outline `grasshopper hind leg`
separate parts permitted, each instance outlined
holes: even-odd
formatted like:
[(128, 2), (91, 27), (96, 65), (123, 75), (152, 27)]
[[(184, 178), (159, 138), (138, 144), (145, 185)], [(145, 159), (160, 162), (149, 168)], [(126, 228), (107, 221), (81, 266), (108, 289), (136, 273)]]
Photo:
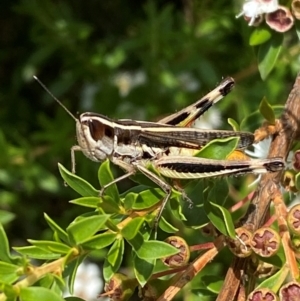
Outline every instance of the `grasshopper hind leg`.
[[(145, 167), (139, 164), (135, 165), (137, 169), (151, 180), (161, 188), (166, 194), (166, 195), (162, 201), (162, 203), (158, 212), (155, 218), (154, 223), (155, 237), (156, 235), (159, 221), (162, 215), (163, 211), (171, 196), (172, 192), (172, 186), (164, 181), (155, 174), (150, 171)], [(192, 208), (193, 204), (192, 200), (188, 197), (183, 188), (182, 188), (176, 184), (175, 186), (176, 190), (180, 192), (184, 200), (185, 199), (189, 204), (189, 208)]]

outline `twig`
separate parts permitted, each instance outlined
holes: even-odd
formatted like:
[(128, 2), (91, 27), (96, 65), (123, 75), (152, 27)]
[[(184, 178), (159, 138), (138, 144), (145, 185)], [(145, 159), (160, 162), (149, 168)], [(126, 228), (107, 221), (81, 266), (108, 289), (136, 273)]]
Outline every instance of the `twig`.
[[(300, 128), (299, 124), (300, 108), (300, 74), (298, 74), (293, 88), (290, 93), (286, 103), (284, 111), (281, 116), (280, 120), (276, 123), (277, 133), (273, 137), (268, 157), (281, 157), (286, 159), (291, 148), (293, 141), (299, 138)], [(243, 222), (243, 226), (252, 231), (256, 230), (265, 223), (271, 202), (281, 194), (280, 189), (280, 180), (283, 172), (279, 172), (275, 174), (268, 173), (264, 175), (255, 193), (250, 205), (246, 216)], [(241, 285), (243, 274), (240, 269), (247, 270), (247, 259), (235, 258), (227, 274), (222, 288), (216, 301), (227, 301), (234, 300)], [(260, 132), (257, 133), (259, 137)], [(250, 290), (254, 288), (249, 287)]]

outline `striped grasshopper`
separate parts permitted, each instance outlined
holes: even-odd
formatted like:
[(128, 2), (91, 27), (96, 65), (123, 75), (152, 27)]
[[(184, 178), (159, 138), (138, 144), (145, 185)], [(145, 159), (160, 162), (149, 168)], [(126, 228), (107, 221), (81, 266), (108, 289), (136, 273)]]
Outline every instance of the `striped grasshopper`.
[(113, 184), (133, 175), (138, 171), (148, 177), (166, 193), (155, 222), (155, 227), (172, 193), (172, 186), (157, 174), (149, 170), (150, 165), (162, 176), (173, 179), (195, 179), (231, 175), (240, 175), (250, 173), (276, 172), (284, 168), (284, 162), (282, 158), (275, 158), (260, 160), (216, 160), (194, 157), (194, 154), (209, 142), (217, 138), (239, 137), (237, 149), (244, 149), (253, 143), (254, 139), (253, 133), (216, 130), (208, 130), (189, 128), (191, 124), (213, 105), (229, 93), (234, 85), (234, 81), (231, 77), (226, 78), (213, 90), (195, 103), (157, 122), (136, 121), (129, 119), (114, 120), (100, 114), (87, 112), (80, 115), (78, 120), (35, 76), (35, 78), (42, 86), (64, 109), (76, 121), (76, 132), (78, 144), (71, 148), (72, 173), (75, 173), (75, 151), (81, 151), (87, 157), (93, 161), (98, 162), (108, 159), (113, 163), (124, 169), (126, 173), (103, 187), (100, 193), (102, 195), (107, 187)]

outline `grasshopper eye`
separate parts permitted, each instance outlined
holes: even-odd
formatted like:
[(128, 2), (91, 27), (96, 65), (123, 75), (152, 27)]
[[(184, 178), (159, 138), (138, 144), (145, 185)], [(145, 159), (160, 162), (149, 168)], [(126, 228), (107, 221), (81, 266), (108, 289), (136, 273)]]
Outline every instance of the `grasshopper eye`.
[(109, 138), (113, 138), (114, 133), (112, 128), (102, 123), (97, 120), (91, 119), (90, 118), (87, 122), (87, 124), (89, 128), (91, 136), (95, 141), (101, 140), (105, 136)]

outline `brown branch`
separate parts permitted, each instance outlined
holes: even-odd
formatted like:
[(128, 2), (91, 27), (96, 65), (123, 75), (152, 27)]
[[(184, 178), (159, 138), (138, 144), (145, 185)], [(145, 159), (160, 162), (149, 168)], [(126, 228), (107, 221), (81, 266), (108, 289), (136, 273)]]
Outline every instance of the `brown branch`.
[[(293, 141), (299, 138), (300, 128), (299, 124), (300, 108), (300, 74), (298, 74), (293, 88), (290, 93), (286, 103), (285, 108), (278, 123), (276, 123), (277, 133), (273, 137), (268, 158), (277, 157), (281, 157), (286, 159), (291, 148)], [(273, 201), (281, 194), (280, 189), (280, 180), (283, 172), (279, 172), (274, 174), (269, 173), (264, 175), (253, 197), (246, 216), (243, 222), (242, 225), (253, 232), (264, 224), (268, 216), (270, 204)], [(241, 287), (242, 279), (244, 274), (241, 269), (247, 270), (248, 259), (238, 258), (236, 257), (227, 273), (222, 289), (216, 301), (227, 301), (234, 300)], [(294, 257), (289, 259), (294, 262)], [(291, 252), (289, 252), (289, 256), (291, 256)], [(248, 289), (254, 289), (249, 287)]]

